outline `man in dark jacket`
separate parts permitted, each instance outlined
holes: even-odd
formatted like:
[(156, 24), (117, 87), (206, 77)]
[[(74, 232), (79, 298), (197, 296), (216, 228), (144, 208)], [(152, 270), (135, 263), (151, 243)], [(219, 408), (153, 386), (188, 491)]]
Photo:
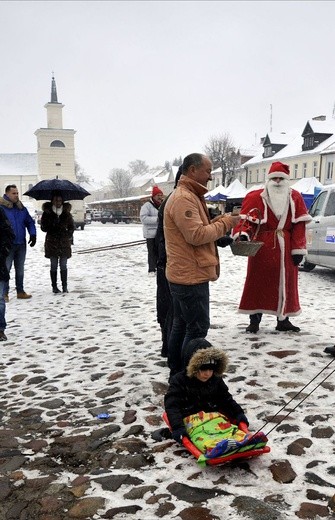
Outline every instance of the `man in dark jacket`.
[(4, 211), (0, 208), (0, 341), (6, 341), (7, 339), (5, 332), (6, 327), (5, 312), (6, 307), (4, 297), (4, 289), (9, 279), (9, 275), (6, 263), (6, 259), (11, 249), (14, 239), (14, 234), (12, 230), (11, 226), (9, 222), (6, 218)]
[[(16, 185), (7, 185), (4, 196), (0, 198), (0, 205), (11, 225), (15, 236), (14, 242), (5, 262), (9, 273), (14, 261), (17, 298), (22, 299), (26, 299), (31, 298), (31, 295), (26, 293), (23, 286), (24, 276), (24, 266), (26, 254), (26, 229), (30, 236), (28, 242), (32, 248), (36, 242), (36, 229), (34, 221), (27, 210), (19, 199), (19, 194)], [(4, 296), (6, 301), (8, 301), (9, 285), (7, 281), (5, 288)]]

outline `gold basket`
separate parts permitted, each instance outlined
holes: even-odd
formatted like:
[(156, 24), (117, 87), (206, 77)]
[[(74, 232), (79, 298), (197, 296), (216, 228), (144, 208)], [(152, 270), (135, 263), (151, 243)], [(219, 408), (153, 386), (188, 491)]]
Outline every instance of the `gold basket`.
[(255, 256), (259, 249), (263, 246), (264, 242), (256, 241), (256, 238), (260, 228), (261, 214), (259, 208), (254, 208), (245, 216), (244, 220), (248, 220), (247, 219), (251, 212), (255, 210), (258, 214), (258, 223), (257, 228), (255, 232), (252, 236), (250, 241), (240, 241), (241, 230), (238, 237), (230, 246), (233, 254), (237, 256)]

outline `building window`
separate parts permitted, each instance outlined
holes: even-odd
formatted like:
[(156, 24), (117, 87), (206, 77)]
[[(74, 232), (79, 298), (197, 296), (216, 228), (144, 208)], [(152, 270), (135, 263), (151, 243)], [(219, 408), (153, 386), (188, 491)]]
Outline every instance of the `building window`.
[(253, 182), (252, 181), (252, 172), (250, 169), (249, 174), (249, 183)]
[(333, 162), (328, 162), (327, 169), (327, 180), (331, 180), (333, 177)]
[(294, 164), (294, 175), (293, 173), (294, 178), (297, 178), (298, 174), (298, 164)]
[(58, 166), (61, 166), (61, 163), (57, 163), (54, 165)]
[(51, 142), (50, 147), (65, 147), (65, 145), (62, 141), (58, 140), (55, 140)]
[(266, 176), (266, 170), (267, 169), (263, 168), (262, 173), (262, 177), (261, 181), (264, 181)]
[(256, 182), (259, 182), (259, 169), (256, 169)]
[(317, 175), (317, 163), (318, 165), (317, 161), (313, 161), (313, 176), (316, 177)]
[(302, 176), (305, 177), (307, 176), (307, 163), (303, 163), (303, 169)]

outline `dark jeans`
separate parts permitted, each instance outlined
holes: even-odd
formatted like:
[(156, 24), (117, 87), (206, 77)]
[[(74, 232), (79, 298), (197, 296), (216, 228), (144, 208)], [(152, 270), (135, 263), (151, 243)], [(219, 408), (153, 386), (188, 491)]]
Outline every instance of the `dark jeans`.
[(4, 289), (6, 285), (6, 281), (0, 280), (0, 331), (4, 331), (6, 328), (6, 323), (5, 316), (6, 306), (4, 298)]
[(148, 254), (148, 271), (150, 272), (154, 272), (156, 271), (157, 263), (157, 254), (155, 242), (155, 238), (148, 238), (146, 239)]
[(51, 257), (50, 260), (51, 265), (50, 266), (51, 271), (56, 271), (57, 273), (58, 264), (58, 260), (59, 262), (61, 272), (63, 270), (67, 270), (67, 257)]
[[(14, 262), (15, 273), (15, 277), (16, 289), (17, 293), (20, 293), (24, 291), (23, 283), (24, 277), (24, 266), (26, 254), (26, 243), (20, 244), (13, 245), (9, 254), (6, 259), (6, 263), (9, 273)], [(9, 289), (9, 282), (7, 282), (5, 286), (4, 293), (8, 295)]]
[(170, 376), (184, 369), (182, 362), (182, 350), (187, 343), (192, 339), (201, 337), (202, 338), (206, 337), (210, 325), (209, 312), (209, 282), (193, 285), (182, 285), (170, 283), (170, 289), (173, 301), (173, 324), (169, 339), (168, 350), (168, 364), (171, 372)]

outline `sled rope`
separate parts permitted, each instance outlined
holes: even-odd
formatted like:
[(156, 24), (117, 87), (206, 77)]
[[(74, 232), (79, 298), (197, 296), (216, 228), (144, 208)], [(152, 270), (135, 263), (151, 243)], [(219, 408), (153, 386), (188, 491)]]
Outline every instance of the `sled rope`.
[(78, 254), (84, 254), (88, 253), (97, 252), (115, 249), (120, 248), (124, 248), (134, 246), (141, 245), (146, 243), (146, 240), (137, 240), (139, 241), (134, 241), (125, 243), (115, 244), (93, 248), (82, 250), (77, 251)]
[[(295, 399), (313, 382), (316, 378), (334, 362), (335, 358), (333, 358), (319, 373), (310, 380), (307, 384), (280, 409), (267, 421), (263, 425), (258, 431), (253, 434), (254, 436), (258, 433), (270, 422), (272, 422), (275, 417), (281, 412)], [(267, 436), (275, 429), (277, 428), (279, 424), (283, 421), (304, 401), (321, 385), (335, 372), (335, 369), (330, 373), (319, 383), (302, 399), (298, 402), (296, 406), (289, 411), (281, 420), (272, 427), (266, 435)]]

